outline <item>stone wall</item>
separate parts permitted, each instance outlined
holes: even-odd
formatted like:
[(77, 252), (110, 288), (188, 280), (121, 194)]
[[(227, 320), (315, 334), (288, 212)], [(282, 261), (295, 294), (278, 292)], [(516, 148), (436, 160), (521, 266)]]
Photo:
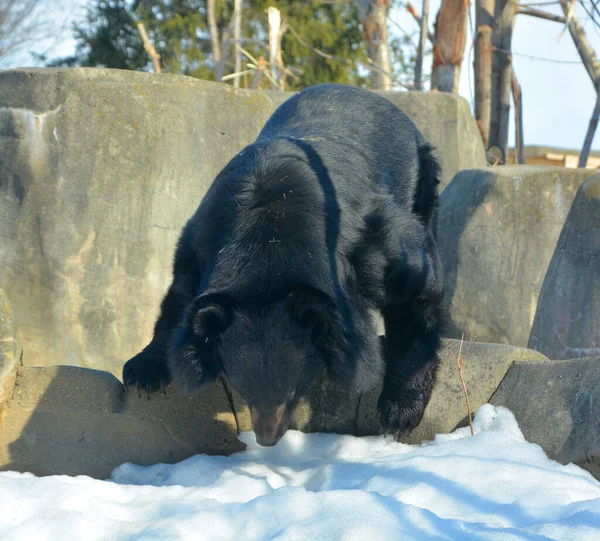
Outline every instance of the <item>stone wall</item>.
[[(170, 280), (173, 251), (180, 229), (196, 207), (216, 174), (235, 153), (252, 141), (274, 109), (290, 95), (282, 92), (233, 91), (232, 87), (176, 76), (93, 69), (10, 70), (0, 73), (0, 285), (11, 300), (21, 332), (25, 366), (63, 364), (99, 368), (120, 374), (122, 364), (148, 342), (160, 302)], [(597, 295), (599, 279), (593, 247), (600, 243), (600, 232), (593, 217), (597, 199), (578, 196), (577, 211), (570, 209), (578, 189), (594, 172), (590, 170), (524, 166), (487, 167), (477, 128), (465, 100), (449, 94), (400, 92), (382, 94), (405, 110), (437, 148), (445, 168), (439, 227), (451, 337), (465, 336), (483, 341), (539, 348), (553, 358), (597, 353), (600, 337)], [(597, 181), (591, 179), (585, 194), (595, 193)], [(557, 341), (557, 334), (568, 324), (567, 337)]]
[[(249, 410), (241, 399), (223, 379), (192, 396), (181, 396), (172, 385), (168, 387), (165, 394), (155, 393), (150, 399), (133, 391), (125, 392), (120, 381), (108, 372), (70, 366), (24, 367), (13, 362), (5, 364), (4, 377), (0, 379), (0, 470), (28, 471), (38, 475), (65, 474), (106, 478), (115, 467), (125, 462), (147, 465), (160, 462), (173, 463), (199, 453), (227, 454), (244, 449), (237, 437), (240, 431), (251, 430)], [(309, 432), (332, 432), (359, 435), (371, 435), (380, 433), (376, 405), (381, 387), (363, 395), (342, 390), (323, 376), (313, 386), (296, 410), (293, 428)], [(413, 443), (434, 438), (435, 434), (448, 432), (465, 422), (466, 413), (463, 391), (454, 360), (460, 346), (456, 340), (446, 340), (442, 349), (439, 380), (422, 422), (406, 441)], [(474, 410), (489, 400), (515, 361), (546, 361), (540, 353), (516, 347), (488, 344), (473, 344), (469, 351), (464, 373)], [(0, 344), (15, 335), (14, 321), (7, 317), (6, 324), (0, 327)]]
[[(464, 332), (469, 339), (522, 346), (537, 347), (537, 343), (528, 341), (538, 310), (538, 301), (543, 284), (547, 292), (551, 286), (545, 282), (548, 269), (556, 254), (566, 248), (556, 248), (564, 228), (579, 239), (576, 246), (567, 241), (579, 255), (600, 245), (600, 231), (597, 220), (591, 218), (596, 200), (583, 195), (578, 196), (577, 210), (571, 208), (580, 187), (588, 178), (586, 194), (594, 191), (600, 177), (592, 170), (529, 166), (504, 166), (478, 170), (461, 171), (442, 193), (439, 221), (439, 243), (445, 274), (445, 299), (450, 315), (449, 335), (457, 339)], [(590, 255), (571, 274), (569, 279), (573, 289), (571, 314), (590, 312), (588, 319), (593, 318), (591, 299), (600, 287), (597, 265), (584, 270), (598, 257)], [(593, 332), (600, 332), (600, 319), (586, 327), (587, 335), (573, 336), (571, 345), (588, 344)], [(551, 310), (553, 301), (545, 300), (542, 309), (545, 315)], [(554, 328), (550, 325), (543, 332), (552, 333)]]
[(258, 93), (234, 92), (229, 87), (204, 84), (182, 77), (87, 69), (83, 70), (38, 70), (0, 73), (0, 287), (4, 288), (14, 307), (24, 343), (24, 364), (31, 365), (67, 364), (103, 368), (119, 372), (123, 362), (148, 341), (160, 301), (169, 283), (175, 243), (186, 220), (191, 216), (213, 178), (229, 159), (254, 138), (274, 108), (269, 98)]
[[(0, 72), (0, 284), (12, 302), (24, 342), (24, 365), (64, 364), (101, 368), (119, 374), (124, 362), (148, 342), (160, 301), (168, 286), (175, 243), (181, 227), (191, 215), (218, 171), (242, 148), (253, 140), (276, 106), (289, 95), (251, 91), (234, 91), (231, 87), (178, 76), (95, 69), (44, 69)], [(441, 93), (384, 94), (407, 111), (435, 145), (445, 167), (445, 183), (460, 169), (485, 166), (485, 157), (474, 120), (464, 99)]]
[[(108, 372), (77, 367), (22, 367), (11, 356), (0, 373), (0, 470), (26, 471), (39, 475), (85, 475), (106, 479), (114, 468), (126, 461), (142, 465), (177, 462), (199, 453), (228, 454), (242, 450), (244, 446), (237, 437), (240, 431), (251, 430), (248, 408), (225, 381), (219, 381), (193, 396), (182, 396), (170, 385), (165, 395), (157, 393), (150, 399), (124, 390), (120, 381)], [(551, 457), (564, 463), (575, 462), (600, 478), (600, 434), (598, 424), (600, 397), (600, 359), (578, 359), (567, 361), (550, 361), (538, 352), (511, 346), (475, 343), (463, 346), (463, 372), (473, 412), (486, 402), (507, 406), (514, 413), (527, 439), (541, 445)], [(296, 410), (293, 428), (308, 432), (330, 432), (372, 436), (379, 433), (376, 405), (380, 387), (362, 396), (340, 389), (323, 377), (316, 382)], [(461, 346), (457, 340), (445, 340), (440, 354), (441, 366), (438, 381), (422, 422), (405, 442), (416, 443), (432, 439), (436, 434), (449, 432), (468, 423), (463, 390), (454, 359)], [(0, 326), (0, 344), (13, 342), (16, 332), (9, 306)]]
[(536, 315), (529, 339), (529, 347), (533, 347), (553, 359), (593, 356), (600, 356), (600, 175), (595, 175), (583, 183), (579, 190), (567, 217), (542, 285)]

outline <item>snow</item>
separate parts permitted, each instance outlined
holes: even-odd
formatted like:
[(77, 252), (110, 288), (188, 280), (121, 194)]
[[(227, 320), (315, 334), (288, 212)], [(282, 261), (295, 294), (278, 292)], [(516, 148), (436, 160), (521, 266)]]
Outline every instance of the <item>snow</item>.
[(38, 478), (32, 475), (12, 472), (0, 473), (0, 537), (3, 541), (126, 540), (371, 540), (534, 540), (551, 539), (577, 541), (600, 540), (600, 483), (583, 470), (573, 465), (564, 466), (548, 459), (540, 447), (525, 441), (512, 414), (504, 408), (482, 405), (475, 419), (475, 436), (466, 428), (417, 446), (399, 444), (385, 438), (311, 434), (289, 431), (274, 448), (260, 448), (250, 431), (239, 436), (249, 445), (246, 451), (227, 457), (198, 455), (175, 465), (160, 464), (148, 467), (125, 464), (115, 469), (108, 481), (102, 481), (84, 477), (57, 476)]

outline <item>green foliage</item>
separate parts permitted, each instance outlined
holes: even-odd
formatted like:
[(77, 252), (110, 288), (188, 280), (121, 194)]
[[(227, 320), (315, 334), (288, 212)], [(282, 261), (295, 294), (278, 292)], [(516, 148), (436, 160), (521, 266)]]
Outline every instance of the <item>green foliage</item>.
[(414, 81), (414, 72), (416, 57), (416, 53), (417, 47), (415, 43), (419, 33), (415, 32), (411, 35), (407, 34), (392, 37), (389, 42), (391, 59), (395, 79), (406, 85), (412, 85)]
[[(74, 27), (77, 44), (75, 56), (52, 63), (53, 65), (92, 66), (139, 70), (151, 70), (151, 64), (136, 27), (137, 20), (144, 23), (153, 44), (160, 55), (163, 71), (183, 74), (197, 78), (214, 80), (214, 60), (207, 19), (207, 0), (90, 0), (84, 22)], [(334, 82), (363, 86), (370, 85), (370, 72), (366, 68), (367, 52), (354, 2), (324, 2), (320, 0), (246, 0), (243, 5), (242, 47), (255, 57), (268, 59), (268, 34), (267, 7), (276, 6), (291, 28), (282, 37), (283, 62), (295, 75), (287, 78), (287, 88), (298, 89), (324, 82)], [(395, 74), (402, 81), (412, 69), (410, 54), (412, 43), (410, 37), (392, 39), (390, 44)], [(233, 0), (216, 0), (216, 15), (219, 37), (230, 26), (233, 10)], [(233, 71), (233, 55), (229, 54), (226, 74)], [(242, 86), (249, 86), (252, 79), (251, 75), (243, 81)], [(243, 66), (250, 61), (244, 57)]]
[(100, 67), (137, 70), (145, 68), (148, 63), (148, 57), (145, 51), (133, 18), (127, 8), (129, 3), (124, 0), (97, 0), (87, 7), (84, 23), (74, 25), (74, 34), (77, 41), (75, 56), (51, 62), (53, 66), (71, 66)]
[(207, 57), (212, 54), (207, 28), (206, 1), (200, 0), (143, 0), (133, 6), (138, 20), (144, 22), (146, 26), (151, 39), (157, 51), (161, 56), (161, 63), (167, 72), (184, 74), (190, 76), (203, 79), (214, 79), (211, 68), (207, 61)]

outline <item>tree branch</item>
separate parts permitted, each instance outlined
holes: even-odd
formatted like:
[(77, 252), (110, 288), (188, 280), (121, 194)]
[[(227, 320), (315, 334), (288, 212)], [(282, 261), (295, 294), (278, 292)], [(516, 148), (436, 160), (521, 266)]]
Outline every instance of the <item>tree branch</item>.
[(592, 81), (597, 92), (598, 92), (600, 83), (600, 64), (593, 49), (590, 44), (583, 28), (574, 14), (574, 0), (561, 0), (560, 4), (566, 18), (566, 23), (581, 59)]
[(160, 56), (150, 41), (149, 37), (146, 30), (145, 26), (142, 22), (138, 22), (136, 25), (139, 33), (142, 39), (143, 44), (144, 48), (150, 57), (153, 65), (154, 73), (161, 73), (160, 60)]
[(559, 15), (548, 13), (542, 10), (537, 9), (528, 7), (520, 7), (518, 10), (518, 14), (521, 14), (543, 19), (564, 24), (566, 23), (566, 18)]
[[(419, 26), (420, 28), (421, 26), (421, 18), (414, 7), (409, 1), (406, 5), (406, 7), (407, 11), (411, 14)], [(433, 44), (435, 44), (436, 40), (435, 41), (435, 37), (428, 29), (427, 34), (428, 40)]]

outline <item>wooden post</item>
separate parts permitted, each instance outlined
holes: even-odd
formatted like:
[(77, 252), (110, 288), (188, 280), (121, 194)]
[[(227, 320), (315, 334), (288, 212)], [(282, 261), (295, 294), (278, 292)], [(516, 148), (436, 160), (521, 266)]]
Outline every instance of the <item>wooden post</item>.
[(161, 73), (160, 60), (160, 55), (156, 51), (150, 40), (148, 35), (144, 24), (138, 21), (137, 28), (139, 33), (142, 39), (144, 48), (150, 57), (153, 64), (153, 68), (155, 73)]
[(493, 28), (492, 39), (493, 54), (492, 59), (491, 107), (490, 116), (489, 147), (498, 147), (502, 158), (502, 162), (506, 163), (508, 144), (510, 105), (510, 101), (512, 82), (512, 57), (511, 53), (513, 28), (519, 0), (496, 0), (495, 9), (495, 20)]
[(525, 164), (524, 144), (523, 125), (522, 93), (521, 87), (513, 69), (512, 74), (512, 89), (515, 113), (515, 163), (520, 164)]
[(422, 77), (423, 59), (428, 37), (428, 22), (429, 0), (423, 0), (421, 20), (420, 38), (415, 63), (415, 77), (414, 86), (415, 90), (422, 90)]
[(442, 4), (435, 21), (434, 26), (435, 33), (433, 53), (432, 88), (439, 91), (458, 93), (459, 79), (466, 41), (466, 31), (469, 0), (442, 0)]
[(491, 108), (491, 84), (492, 62), (492, 32), (495, 0), (477, 0), (476, 9), (476, 26), (474, 67), (475, 77), (475, 117), (483, 139), (484, 148), (488, 149), (489, 143)]
[(234, 42), (235, 46), (234, 53), (234, 72), (236, 76), (234, 79), (234, 88), (239, 88), (240, 84), (240, 73), (242, 70), (242, 54), (240, 49), (241, 45), (241, 33), (242, 11), (242, 0), (234, 0), (234, 12), (233, 16), (234, 20)]
[(595, 133), (597, 127), (598, 121), (600, 114), (600, 94), (597, 94), (597, 98), (594, 110), (591, 118), (589, 124), (588, 129), (582, 150), (579, 159), (578, 167), (582, 168), (586, 167), (589, 154)]

